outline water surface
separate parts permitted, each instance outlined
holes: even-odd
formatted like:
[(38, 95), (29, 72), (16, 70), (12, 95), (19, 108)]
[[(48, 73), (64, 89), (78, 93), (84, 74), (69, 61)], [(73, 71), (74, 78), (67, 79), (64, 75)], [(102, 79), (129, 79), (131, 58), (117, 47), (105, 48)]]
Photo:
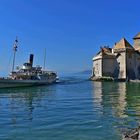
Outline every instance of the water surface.
[(57, 84), (48, 86), (32, 87), (25, 88), (5, 89), (0, 89), (0, 140), (47, 140), (45, 139), (52, 140), (120, 140), (122, 132), (127, 128), (132, 128), (137, 126), (140, 120), (140, 84), (134, 83), (130, 83), (102, 82), (97, 82), (87, 81), (88, 76), (78, 75), (62, 77), (61, 81)]

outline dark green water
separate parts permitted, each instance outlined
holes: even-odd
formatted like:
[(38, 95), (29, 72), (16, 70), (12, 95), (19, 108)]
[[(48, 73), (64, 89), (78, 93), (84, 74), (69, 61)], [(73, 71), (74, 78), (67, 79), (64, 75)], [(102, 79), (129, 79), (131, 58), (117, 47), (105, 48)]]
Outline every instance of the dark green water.
[(87, 76), (75, 76), (64, 77), (60, 83), (54, 85), (37, 87), (22, 88), (12, 89), (0, 89), (0, 140), (120, 140), (122, 132), (127, 128), (132, 128), (137, 126), (140, 120), (140, 84), (133, 83), (125, 84), (127, 83), (99, 82), (94, 82), (86, 80)]

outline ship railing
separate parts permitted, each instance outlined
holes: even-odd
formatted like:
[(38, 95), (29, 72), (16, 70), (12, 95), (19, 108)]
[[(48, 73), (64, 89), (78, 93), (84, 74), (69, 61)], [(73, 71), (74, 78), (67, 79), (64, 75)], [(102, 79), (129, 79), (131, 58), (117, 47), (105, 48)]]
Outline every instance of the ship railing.
[(51, 71), (45, 71), (44, 69), (43, 73), (50, 73), (48, 74), (53, 73), (57, 74), (55, 73), (57, 72)]

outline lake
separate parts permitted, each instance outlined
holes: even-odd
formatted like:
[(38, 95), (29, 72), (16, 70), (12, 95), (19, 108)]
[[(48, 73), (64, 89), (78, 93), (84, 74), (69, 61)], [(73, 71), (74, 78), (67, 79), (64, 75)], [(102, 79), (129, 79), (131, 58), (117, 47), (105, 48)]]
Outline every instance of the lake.
[(68, 76), (60, 77), (61, 79), (59, 83), (52, 85), (47, 86), (31, 87), (24, 88), (4, 89), (0, 89), (0, 140), (66, 140), (121, 140), (122, 132), (129, 128), (134, 128), (138, 126), (140, 121), (140, 84), (136, 83), (101, 82), (97, 82), (89, 81), (87, 75), (74, 74)]

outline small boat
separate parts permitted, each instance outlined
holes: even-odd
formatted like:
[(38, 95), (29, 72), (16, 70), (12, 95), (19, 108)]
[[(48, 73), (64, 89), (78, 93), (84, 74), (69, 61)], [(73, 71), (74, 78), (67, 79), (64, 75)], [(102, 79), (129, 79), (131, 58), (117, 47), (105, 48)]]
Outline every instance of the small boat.
[[(0, 77), (0, 88), (4, 88), (19, 87), (33, 86), (44, 85), (55, 83), (57, 79), (57, 75), (56, 72), (50, 71), (45, 70), (45, 67), (43, 70), (41, 66), (33, 66), (34, 55), (32, 54), (30, 54), (30, 56), (29, 61), (23, 64), (22, 67), (18, 68), (19, 69), (15, 71), (14, 69), (15, 59), (15, 55), (17, 51), (18, 45), (18, 41), (16, 38), (14, 45), (14, 52), (13, 59), (12, 72), (10, 73), (8, 77)], [(44, 61), (44, 67), (45, 65), (45, 59)]]

